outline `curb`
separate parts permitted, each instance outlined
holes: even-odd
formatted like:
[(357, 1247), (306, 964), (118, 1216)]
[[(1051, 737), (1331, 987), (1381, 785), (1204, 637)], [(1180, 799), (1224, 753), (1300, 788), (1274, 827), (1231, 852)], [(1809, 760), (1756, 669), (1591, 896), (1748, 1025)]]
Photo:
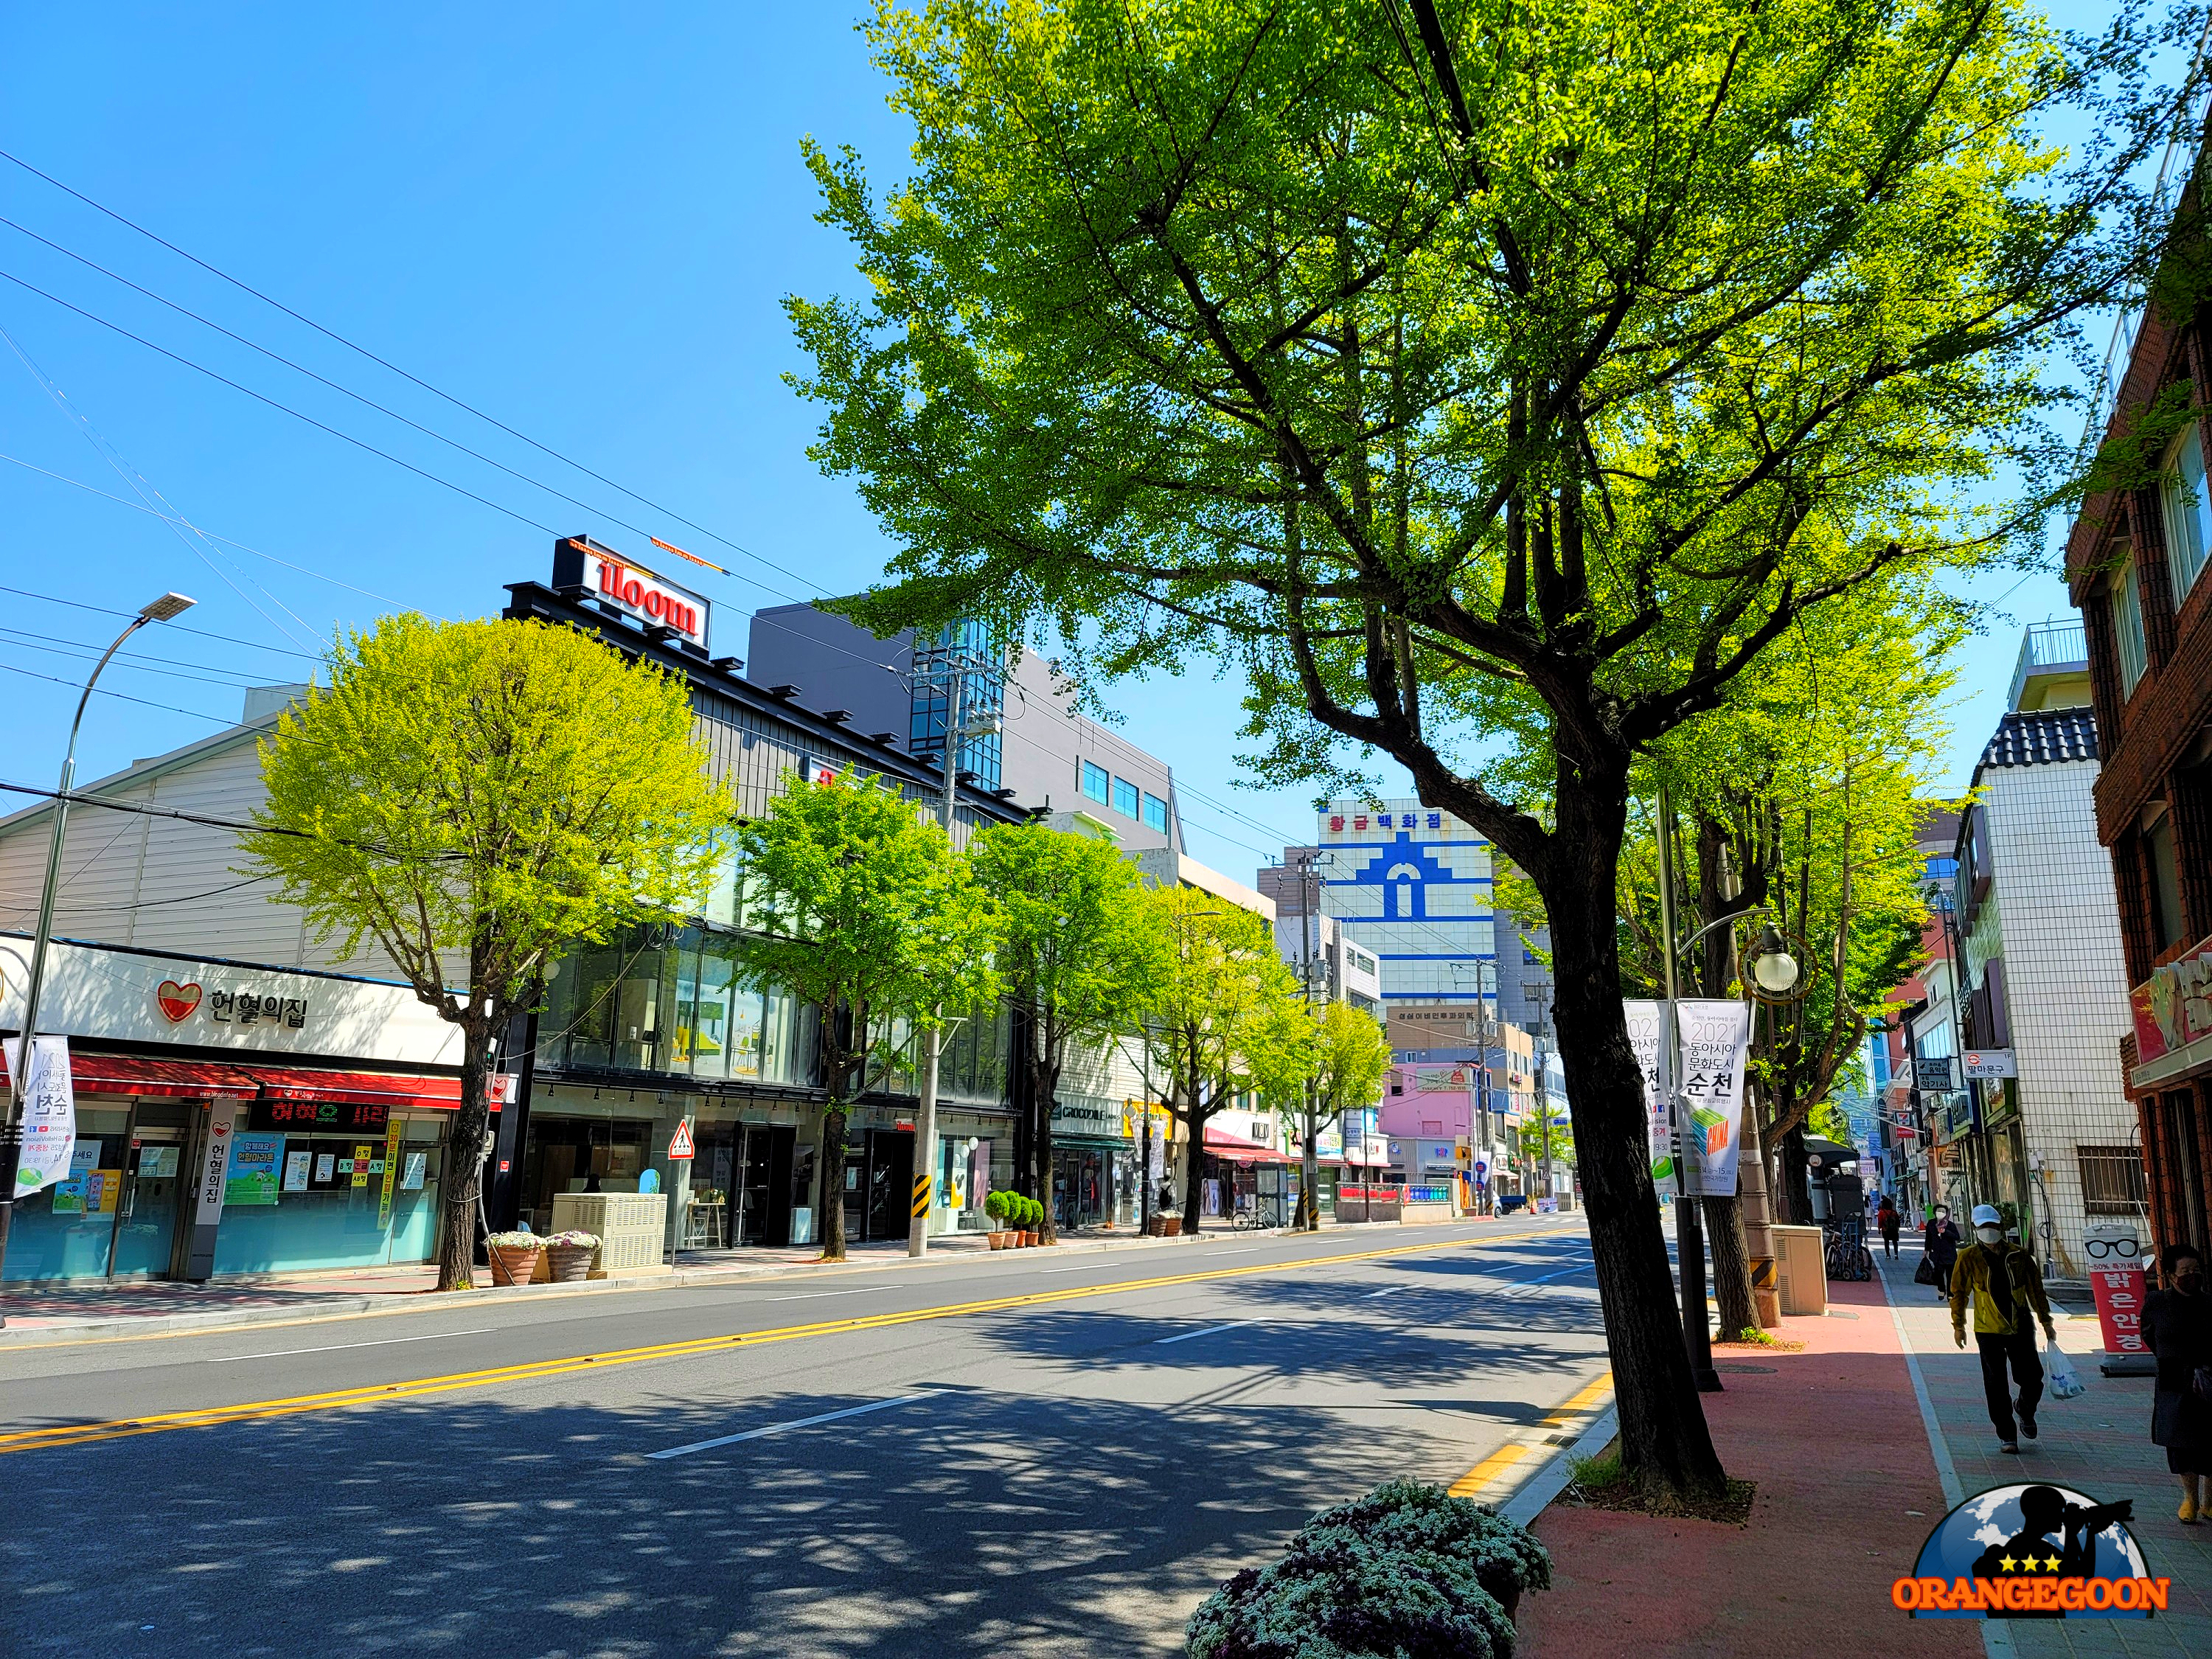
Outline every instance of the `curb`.
[[(161, 1315), (97, 1316), (49, 1326), (0, 1328), (0, 1351), (52, 1345), (414, 1313), (472, 1305), (481, 1299), (550, 1298), (818, 1276), (824, 1273), (894, 1272), (937, 1264), (996, 1260), (1011, 1254), (962, 1248), (916, 1258), (897, 1254), (831, 1264), (782, 1261), (750, 1266), (678, 1268), (667, 1272), (569, 1283), (510, 1286), (486, 1285), (433, 1299), (427, 1290), (331, 1297), (311, 1304), (214, 1310)], [(1040, 1249), (1060, 1254), (1090, 1254), (1135, 1249), (1198, 1248), (1242, 1239), (1304, 1237), (1302, 1230), (1284, 1227), (1159, 1238), (1134, 1234), (1124, 1238), (1079, 1240)], [(1334, 1224), (1321, 1230), (1325, 1233), (1372, 1227), (1400, 1230), (1395, 1223)], [(1447, 1222), (1411, 1224), (1404, 1231), (1467, 1224), (1463, 1218)], [(10, 1299), (0, 1294), (0, 1311)]]

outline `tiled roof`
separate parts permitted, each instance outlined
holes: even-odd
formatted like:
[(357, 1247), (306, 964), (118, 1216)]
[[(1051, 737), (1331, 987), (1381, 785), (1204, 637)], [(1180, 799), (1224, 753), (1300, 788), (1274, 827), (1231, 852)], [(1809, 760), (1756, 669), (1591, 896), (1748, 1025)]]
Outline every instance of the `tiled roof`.
[(2008, 712), (2003, 715), (1981, 758), (1980, 766), (2024, 766), (2099, 759), (2097, 736), (2093, 710), (2086, 706), (2033, 712)]

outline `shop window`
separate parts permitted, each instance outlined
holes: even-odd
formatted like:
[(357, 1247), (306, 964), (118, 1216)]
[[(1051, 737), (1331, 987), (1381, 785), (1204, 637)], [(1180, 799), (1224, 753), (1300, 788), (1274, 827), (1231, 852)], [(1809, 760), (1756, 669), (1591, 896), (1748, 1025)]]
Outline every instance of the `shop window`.
[(2179, 884), (2173, 842), (2172, 811), (2166, 811), (2142, 836), (2149, 883), (2153, 922), (2157, 948), (2161, 951), (2182, 942), (2184, 926)]
[(2108, 580), (2109, 600), (2123, 698), (2130, 695), (2147, 671), (2148, 657), (2139, 581), (2134, 561), (2130, 559)]
[(1133, 820), (1139, 817), (1140, 793), (1136, 785), (1124, 779), (1115, 777), (1111, 780), (1111, 805), (1114, 811)]
[(1084, 796), (1099, 804), (1107, 804), (1109, 799), (1110, 775), (1105, 768), (1086, 760), (1079, 761), (1080, 789)]
[(1142, 799), (1142, 821), (1147, 828), (1158, 833), (1165, 834), (1168, 829), (1168, 805), (1162, 798), (1146, 793)]
[(2147, 1208), (2146, 1179), (2142, 1161), (2136, 1148), (2130, 1146), (2083, 1146), (2076, 1148), (2084, 1208), (2088, 1215), (2140, 1217)]
[(2212, 488), (2209, 489), (2200, 424), (2192, 422), (2175, 441), (2165, 457), (2166, 476), (2161, 491), (2168, 559), (2177, 610), (2212, 551)]

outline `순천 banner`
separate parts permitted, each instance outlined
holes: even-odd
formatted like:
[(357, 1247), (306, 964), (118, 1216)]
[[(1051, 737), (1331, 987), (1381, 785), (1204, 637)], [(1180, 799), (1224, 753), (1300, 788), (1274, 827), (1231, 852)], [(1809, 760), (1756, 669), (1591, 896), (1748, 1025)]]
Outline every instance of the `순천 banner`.
[[(66, 1036), (40, 1036), (34, 1038), (22, 1099), (21, 1143), (14, 1196), (21, 1198), (70, 1178), (76, 1135), (73, 1083)], [(10, 1074), (21, 1061), (20, 1040), (9, 1040), (4, 1046)]]
[[(1689, 1146), (1697, 1158), (1703, 1194), (1732, 1197), (1736, 1192), (1745, 1098), (1744, 1072), (1749, 1031), (1748, 1006), (1738, 1000), (1680, 1000), (1674, 1004), (1677, 1041), (1675, 1082)], [(1626, 1000), (1624, 1005), (1629, 1036), (1644, 1079), (1654, 1181), (1669, 1186), (1674, 1180), (1673, 1134), (1658, 1091), (1658, 1051), (1661, 1004), (1650, 1000)]]

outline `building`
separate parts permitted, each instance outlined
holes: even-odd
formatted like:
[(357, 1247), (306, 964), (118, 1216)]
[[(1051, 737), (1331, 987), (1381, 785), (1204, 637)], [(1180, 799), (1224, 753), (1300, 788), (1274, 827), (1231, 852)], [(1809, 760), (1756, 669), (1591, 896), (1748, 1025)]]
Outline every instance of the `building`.
[[(1891, 1014), (1869, 1040), (1880, 1040), (1882, 1054), (1871, 1068), (1881, 1103), (1882, 1181), (1915, 1213), (1938, 1200), (1950, 1201), (1944, 1172), (1957, 1159), (1949, 1133), (1950, 1115), (1965, 1093), (1953, 1091), (1951, 1058), (1958, 1049), (1950, 963), (1954, 951), (1949, 908), (1956, 885), (1954, 849), (1960, 813), (1954, 805), (1936, 802), (1923, 807), (1914, 844), (1931, 906), (1921, 938), (1922, 966), (1888, 995)], [(1923, 1054), (1931, 1060), (1929, 1087), (1923, 1088), (1917, 1062)]]
[(1370, 804), (1355, 800), (1331, 800), (1320, 810), (1317, 859), (1322, 910), (1344, 922), (1346, 934), (1380, 959), (1384, 1003), (1484, 1002), (1496, 1014), (1499, 994), (1497, 922), (1493, 913), (1492, 854), (1486, 840), (1451, 814), (1407, 799)]
[(762, 610), (750, 619), (749, 659), (750, 680), (831, 714), (842, 725), (933, 763), (943, 750), (947, 717), (946, 657), (964, 665), (963, 708), (998, 717), (996, 731), (969, 735), (962, 750), (962, 767), (984, 791), (999, 791), (1018, 808), (1042, 813), (1085, 813), (1131, 851), (1183, 848), (1171, 769), (1074, 708), (1075, 689), (1060, 677), (1054, 663), (1018, 646), (1002, 670), (980, 623), (963, 624), (946, 639), (918, 641), (911, 629), (881, 640), (842, 617), (804, 604)]
[[(2212, 1237), (2212, 1004), (2202, 992), (2212, 969), (2212, 594), (2204, 570), (2212, 553), (2212, 483), (2208, 483), (2206, 423), (2192, 417), (2165, 441), (2154, 477), (2088, 495), (2069, 532), (2064, 557), (2071, 598), (2083, 617), (2102, 768), (2094, 793), (2096, 834), (2109, 854), (2118, 914), (2131, 1026), (2118, 1045), (2144, 1168), (2148, 1229), (2157, 1243)], [(2182, 315), (2155, 307), (2121, 320), (2086, 440), (2124, 438), (2154, 404), (2200, 411), (2212, 402), (2203, 312), (2193, 299)], [(2177, 146), (2167, 160), (2182, 182), (2181, 210), (2194, 214), (2201, 189), (2196, 157)], [(2202, 245), (2183, 248), (2179, 258), (2201, 260)]]

